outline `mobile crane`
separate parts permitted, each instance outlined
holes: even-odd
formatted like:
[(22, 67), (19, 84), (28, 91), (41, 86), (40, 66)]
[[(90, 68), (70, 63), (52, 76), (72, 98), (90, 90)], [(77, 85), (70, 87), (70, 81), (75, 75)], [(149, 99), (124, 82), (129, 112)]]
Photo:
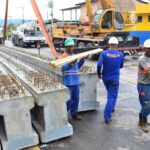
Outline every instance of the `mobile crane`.
[[(76, 35), (72, 36), (73, 40), (74, 39), (77, 46), (77, 52), (80, 52), (89, 50), (93, 48), (94, 49), (99, 47), (104, 49), (107, 47), (107, 43), (110, 36), (114, 36), (118, 37), (120, 50), (129, 50), (128, 53), (132, 54), (137, 53), (136, 49), (138, 49), (139, 44), (139, 40), (137, 37), (129, 36), (129, 33), (127, 32), (122, 31), (123, 28), (125, 23), (130, 23), (129, 17), (129, 13), (125, 13), (117, 11), (112, 1), (113, 0), (100, 0), (103, 9), (98, 10), (93, 16), (92, 11), (91, 0), (86, 0), (86, 10), (88, 17), (88, 21), (90, 28), (89, 36), (85, 34), (84, 29), (83, 32), (80, 36), (76, 37)], [(68, 37), (65, 35), (63, 36), (53, 36), (54, 43), (57, 48), (63, 47), (64, 40)]]

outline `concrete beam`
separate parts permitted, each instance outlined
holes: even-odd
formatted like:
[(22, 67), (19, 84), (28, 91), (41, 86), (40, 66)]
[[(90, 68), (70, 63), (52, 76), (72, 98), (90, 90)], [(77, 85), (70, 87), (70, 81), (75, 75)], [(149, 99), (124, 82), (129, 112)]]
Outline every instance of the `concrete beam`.
[(34, 100), (30, 93), (24, 89), (24, 93), (17, 97), (10, 97), (9, 99), (5, 100), (6, 99), (1, 99), (0, 104), (0, 139), (2, 147), (3, 150), (16, 150), (32, 146), (37, 145), (39, 142), (38, 136), (35, 132), (32, 127), (30, 110), (34, 107)]
[[(9, 72), (27, 88), (33, 96), (35, 100), (36, 106), (32, 111), (32, 118), (33, 124), (40, 137), (41, 142), (44, 143), (48, 142), (62, 138), (69, 136), (73, 134), (73, 130), (71, 125), (68, 122), (67, 112), (66, 105), (66, 100), (69, 99), (69, 93), (68, 89), (64, 87), (60, 87), (59, 89), (42, 91), (36, 87), (33, 83), (29, 82), (22, 74), (17, 72), (17, 70), (15, 70), (15, 66), (12, 65), (11, 67), (9, 66), (7, 60), (6, 62), (2, 64), (4, 65), (8, 72)], [(17, 62), (15, 62), (15, 59), (12, 61), (12, 57), (11, 59), (10, 57), (9, 62), (13, 62), (17, 65)]]

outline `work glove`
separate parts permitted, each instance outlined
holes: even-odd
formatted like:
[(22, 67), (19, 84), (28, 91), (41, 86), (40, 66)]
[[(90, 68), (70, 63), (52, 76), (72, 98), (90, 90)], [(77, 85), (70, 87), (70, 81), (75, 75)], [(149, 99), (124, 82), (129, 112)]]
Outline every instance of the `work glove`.
[(78, 60), (74, 60), (75, 61), (68, 63), (71, 65), (69, 66), (74, 66), (77, 61)]
[(102, 73), (101, 72), (97, 70), (97, 74), (99, 79), (103, 78), (102, 77)]

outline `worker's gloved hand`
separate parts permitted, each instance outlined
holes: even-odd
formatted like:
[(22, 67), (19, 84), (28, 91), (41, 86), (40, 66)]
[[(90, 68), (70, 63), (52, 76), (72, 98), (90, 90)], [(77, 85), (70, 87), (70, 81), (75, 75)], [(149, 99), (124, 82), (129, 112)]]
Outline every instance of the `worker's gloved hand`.
[(102, 77), (102, 73), (101, 72), (97, 70), (97, 74), (99, 79), (103, 78)]
[(76, 64), (75, 63), (78, 61), (76, 60), (74, 60), (75, 61), (68, 63), (72, 66)]

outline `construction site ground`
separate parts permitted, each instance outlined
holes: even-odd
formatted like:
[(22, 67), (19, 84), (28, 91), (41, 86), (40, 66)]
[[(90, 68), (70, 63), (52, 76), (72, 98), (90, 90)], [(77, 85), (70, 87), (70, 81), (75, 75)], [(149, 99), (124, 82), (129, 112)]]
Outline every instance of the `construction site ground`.
[[(150, 133), (143, 133), (138, 126), (138, 115), (140, 108), (138, 97), (137, 88), (136, 83), (137, 85), (137, 67), (138, 59), (131, 56), (126, 56), (124, 67), (121, 71), (120, 89), (119, 92), (117, 104), (115, 111), (113, 114), (112, 121), (110, 125), (105, 125), (103, 117), (103, 113), (106, 102), (106, 91), (102, 81), (97, 79), (97, 85), (98, 91), (97, 98), (100, 103), (100, 110), (91, 111), (80, 113), (82, 117), (82, 121), (75, 121), (69, 118), (69, 121), (73, 126), (74, 133), (73, 136), (55, 141), (45, 144), (41, 144), (37, 147), (29, 149), (36, 150), (40, 149), (45, 150), (150, 150)], [(45, 49), (41, 49), (41, 53), (47, 55), (51, 55), (48, 48), (43, 48)], [(92, 61), (86, 60), (86, 64), (96, 66), (97, 61)], [(37, 49), (33, 48), (34, 49), (28, 49), (29, 52), (38, 53)], [(10, 46), (13, 46), (8, 42), (7, 44)], [(90, 80), (89, 85), (90, 87)], [(150, 130), (150, 125), (149, 128)], [(149, 119), (150, 122), (150, 118)]]

